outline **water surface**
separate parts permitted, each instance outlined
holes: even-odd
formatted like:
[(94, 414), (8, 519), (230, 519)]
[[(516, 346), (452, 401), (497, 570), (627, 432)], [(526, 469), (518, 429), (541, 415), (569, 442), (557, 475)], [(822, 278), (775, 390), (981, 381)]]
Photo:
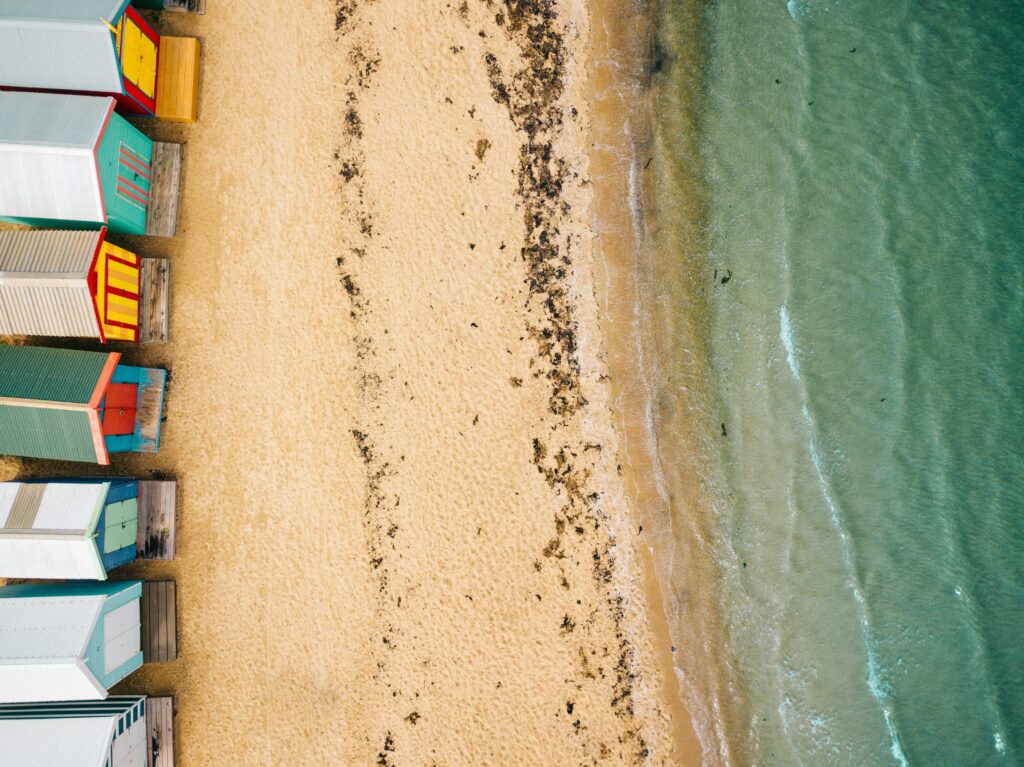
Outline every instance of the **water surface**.
[[(680, 490), (686, 456), (672, 450), (672, 414), (692, 406), (692, 395), (667, 383), (673, 372), (705, 371), (708, 479), (717, 483), (702, 511), (705, 548), (721, 581), (718, 595), (699, 609), (720, 610), (724, 643), (717, 670), (686, 668), (698, 655), (680, 653), (684, 672), (728, 675), (709, 684), (726, 726), (705, 738), (723, 762), (772, 765), (1009, 765), (1024, 762), (1024, 221), (1019, 200), (1024, 189), (1024, 4), (992, 1), (915, 3), (872, 0), (724, 0), (705, 6), (698, 25), (679, 23), (689, 10), (680, 2), (664, 2), (658, 12), (662, 69), (654, 78), (655, 127), (660, 151), (654, 206), (661, 230), (657, 244), (666, 280), (652, 297), (682, 317), (704, 303), (708, 319), (698, 326), (708, 359), (695, 360), (681, 351), (697, 338), (658, 339), (662, 367), (660, 443), (667, 484)], [(683, 103), (701, 108), (694, 125), (677, 114)], [(685, 278), (673, 273), (670, 260), (692, 266)], [(693, 187), (678, 183), (694, 167), (700, 183)], [(676, 535), (693, 535), (692, 523), (679, 522)]]

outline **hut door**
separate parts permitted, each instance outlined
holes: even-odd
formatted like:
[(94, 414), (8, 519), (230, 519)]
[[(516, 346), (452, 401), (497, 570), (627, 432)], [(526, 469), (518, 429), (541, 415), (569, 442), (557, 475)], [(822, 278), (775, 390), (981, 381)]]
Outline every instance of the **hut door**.
[(122, 20), (122, 26), (120, 35), (122, 72), (126, 81), (135, 87), (145, 99), (152, 113), (155, 107), (158, 35), (142, 18), (133, 7), (128, 6)]
[(140, 603), (136, 598), (104, 615), (104, 673), (111, 674), (138, 654), (141, 648)]
[(102, 425), (104, 435), (116, 435), (133, 434), (135, 428), (138, 388), (138, 384), (111, 383), (108, 388), (105, 397), (104, 412)]
[(135, 544), (137, 536), (138, 512), (136, 499), (128, 499), (128, 500), (111, 504), (106, 507), (104, 513), (104, 543), (103, 554), (110, 554)]
[(139, 328), (139, 313), (140, 287), (139, 258), (134, 254), (104, 241), (103, 252), (97, 262), (92, 276), (97, 313), (102, 324), (105, 340), (137, 340)]

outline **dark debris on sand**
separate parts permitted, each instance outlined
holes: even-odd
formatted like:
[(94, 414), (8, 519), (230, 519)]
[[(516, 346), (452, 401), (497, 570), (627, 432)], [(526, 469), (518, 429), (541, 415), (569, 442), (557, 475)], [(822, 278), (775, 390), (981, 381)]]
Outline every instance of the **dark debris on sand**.
[[(563, 127), (567, 51), (554, 0), (481, 0), (493, 12), (497, 29), (517, 46), (520, 56), (514, 71), (506, 72), (495, 53), (485, 53), (483, 61), (494, 101), (506, 108), (512, 121), (525, 137), (518, 154), (517, 191), (523, 218), (524, 245), (519, 254), (526, 266), (528, 333), (537, 346), (537, 366), (534, 376), (548, 381), (548, 425), (532, 445), (534, 465), (564, 505), (555, 520), (555, 533), (541, 553), (566, 589), (572, 562), (591, 561), (591, 576), (606, 597), (600, 610), (615, 629), (617, 647), (605, 647), (598, 637), (587, 642), (592, 616), (584, 623), (566, 613), (558, 630), (567, 641), (577, 643), (582, 662), (577, 683), (612, 681), (611, 707), (623, 722), (618, 742), (621, 755), (634, 764), (644, 764), (650, 752), (636, 725), (633, 694), (636, 679), (634, 650), (626, 634), (623, 599), (612, 591), (615, 539), (607, 527), (600, 494), (591, 490), (592, 475), (601, 451), (567, 428), (589, 405), (582, 391), (577, 342), (577, 329), (570, 289), (573, 264), (570, 239), (562, 232), (571, 209), (563, 193), (570, 176), (567, 160), (558, 153), (555, 143)], [(602, 659), (595, 674), (583, 643), (588, 643), (591, 654)], [(610, 754), (605, 743), (590, 745), (605, 758)], [(588, 730), (579, 718), (573, 725), (577, 735)], [(537, 559), (535, 569), (546, 567)]]

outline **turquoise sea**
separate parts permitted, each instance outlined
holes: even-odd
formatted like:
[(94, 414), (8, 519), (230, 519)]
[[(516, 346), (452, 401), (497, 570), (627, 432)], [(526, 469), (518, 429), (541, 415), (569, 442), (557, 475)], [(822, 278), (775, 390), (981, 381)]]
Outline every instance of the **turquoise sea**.
[[(652, 203), (663, 279), (653, 281), (662, 325), (689, 329), (659, 342), (658, 435), (666, 486), (674, 500), (679, 551), (704, 568), (701, 582), (716, 584), (700, 597), (676, 593), (678, 610), (704, 611), (676, 633), (680, 672), (700, 694), (696, 717), (708, 763), (740, 765), (1024, 765), (1024, 80), (1024, 3), (1001, 0), (717, 0), (694, 12), (690, 0), (664, 0), (655, 7), (656, 39), (651, 87), (657, 165)], [(703, 437), (695, 440), (704, 503), (684, 504), (688, 454), (671, 446), (679, 413), (701, 413)], [(674, 374), (701, 387), (671, 385)], [(705, 319), (671, 322), (697, 310)]]

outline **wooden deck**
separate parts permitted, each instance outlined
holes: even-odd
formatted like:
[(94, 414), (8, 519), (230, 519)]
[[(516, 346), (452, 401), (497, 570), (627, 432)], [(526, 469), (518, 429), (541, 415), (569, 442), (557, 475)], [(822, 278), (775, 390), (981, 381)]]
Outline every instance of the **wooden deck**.
[(171, 580), (157, 582), (143, 582), (141, 605), (141, 627), (144, 662), (148, 663), (173, 661), (178, 657), (176, 611), (176, 596), (175, 583)]
[(176, 480), (161, 481), (149, 480), (139, 480), (138, 521), (136, 548), (138, 559), (155, 560), (172, 560), (175, 554), (176, 513)]
[(140, 258), (140, 318), (139, 343), (146, 344), (167, 342), (169, 338), (169, 298), (170, 262), (166, 259)]
[(206, 13), (206, 0), (165, 0), (164, 10), (174, 11), (189, 12), (201, 15)]
[(147, 697), (146, 702), (147, 754), (147, 767), (174, 767), (174, 697)]
[(183, 145), (163, 142), (154, 142), (153, 147), (152, 174), (149, 203), (147, 210), (146, 235), (172, 237), (176, 234), (179, 201), (183, 169)]
[(162, 36), (160, 40), (155, 114), (158, 119), (175, 122), (193, 123), (197, 120), (200, 70), (200, 44), (197, 38)]
[(157, 453), (159, 446), (159, 437), (161, 430), (164, 397), (166, 385), (166, 372), (161, 369), (141, 369), (138, 380), (139, 388), (138, 408), (136, 415), (136, 424), (135, 439), (132, 449), (137, 452)]

